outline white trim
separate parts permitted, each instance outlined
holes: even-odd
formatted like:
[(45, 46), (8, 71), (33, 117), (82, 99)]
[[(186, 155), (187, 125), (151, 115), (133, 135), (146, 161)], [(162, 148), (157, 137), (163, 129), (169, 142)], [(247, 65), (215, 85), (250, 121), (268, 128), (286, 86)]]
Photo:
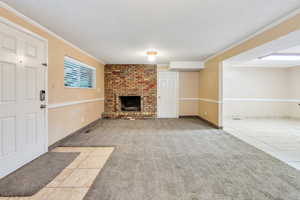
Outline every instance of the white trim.
[(85, 54), (99, 62), (105, 65), (106, 63), (103, 61), (88, 53), (70, 42), (64, 39), (60, 36), (46, 28), (32, 19), (28, 17), (23, 14), (5, 3), (1, 1), (0, 2), (0, 7), (1, 7), (10, 11), (11, 12), (12, 12), (27, 22), (35, 26), (49, 34), (64, 42), (80, 52)]
[(179, 85), (180, 84), (179, 81), (179, 72), (175, 72), (176, 74), (176, 92), (177, 92), (176, 96), (177, 100), (176, 98), (177, 107), (176, 114), (177, 116), (175, 117), (179, 118), (180, 103), (179, 95), (180, 91), (178, 90), (180, 90)]
[(97, 98), (95, 99), (83, 100), (79, 101), (75, 101), (63, 103), (55, 104), (51, 104), (47, 107), (50, 109), (64, 107), (73, 105), (87, 103), (100, 101), (104, 101), (104, 98)]
[(73, 58), (69, 56), (64, 56), (64, 60), (70, 60), (68, 61), (73, 62), (79, 65), (82, 65), (90, 69), (95, 70), (97, 69), (93, 66), (91, 66), (82, 62), (77, 59)]
[[(93, 75), (92, 73), (93, 77), (92, 77), (93, 79), (92, 86), (91, 88), (87, 87), (76, 87), (66, 86), (64, 85), (65, 88), (70, 88), (87, 89), (96, 89), (97, 82), (97, 78), (96, 74), (97, 72), (95, 67), (88, 65), (74, 58), (68, 56), (64, 56), (64, 62), (67, 61), (87, 68), (93, 70)], [(65, 77), (65, 70), (64, 72), (64, 79)], [(79, 74), (79, 80), (81, 76)]]
[[(162, 73), (176, 73), (176, 83), (175, 87), (176, 93), (176, 118), (179, 118), (179, 109), (180, 105), (179, 90), (179, 72), (174, 71), (162, 70), (163, 71), (157, 70), (157, 75), (156, 73), (157, 81), (157, 91), (158, 93), (159, 87), (159, 79), (160, 81), (159, 76), (160, 78), (159, 74)], [(159, 100), (160, 96), (159, 96), (157, 92), (157, 119), (158, 118), (163, 118), (159, 116), (159, 112), (158, 107), (159, 109), (158, 103), (159, 105)]]
[[(40, 40), (45, 41), (48, 43), (48, 39), (44, 38), (37, 34), (19, 25), (14, 23), (14, 22), (11, 21), (6, 18), (0, 16), (0, 22), (4, 23), (9, 26), (11, 26), (16, 29), (23, 32), (23, 33), (28, 34), (35, 37), (35, 38)], [(1, 6), (1, 1), (0, 4)]]
[(224, 102), (234, 101), (237, 102), (270, 102), (287, 103), (300, 103), (300, 99), (282, 99), (266, 98), (224, 98)]
[(223, 101), (219, 101), (211, 99), (201, 98), (181, 98), (178, 100), (183, 101), (201, 101), (213, 103), (221, 104), (222, 102)]
[(183, 101), (200, 101), (200, 98), (181, 98), (178, 100)]
[(300, 13), (300, 7), (289, 14), (276, 20), (268, 25), (267, 25), (261, 29), (255, 32), (249, 36), (242, 40), (235, 43), (224, 49), (217, 52), (211, 56), (207, 57), (204, 61), (204, 63), (218, 56), (219, 56), (227, 51), (228, 51), (242, 44), (243, 43), (247, 42), (248, 40), (252, 39), (258, 35), (270, 29), (271, 29), (287, 20), (295, 16)]
[(200, 98), (199, 98), (200, 101), (208, 102), (213, 103), (219, 104), (223, 102), (212, 99)]
[[(45, 130), (47, 135), (45, 144), (46, 152), (48, 152), (49, 138), (49, 119), (48, 112), (49, 114), (49, 110), (46, 106), (45, 112), (46, 114), (45, 118), (45, 122), (46, 130)], [(45, 70), (45, 84), (46, 96), (45, 101), (46, 105), (48, 105), (49, 99), (49, 93), (48, 76), (48, 67), (46, 67)], [(49, 47), (48, 40), (46, 40), (46, 62), (48, 65), (49, 61)]]

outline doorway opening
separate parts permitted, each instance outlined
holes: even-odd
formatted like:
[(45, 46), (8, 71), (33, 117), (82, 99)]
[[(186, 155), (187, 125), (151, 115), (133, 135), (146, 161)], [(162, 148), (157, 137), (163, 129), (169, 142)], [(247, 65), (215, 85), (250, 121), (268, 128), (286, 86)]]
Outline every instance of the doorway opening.
[(288, 157), (288, 164), (296, 168), (300, 169), (300, 165), (298, 161), (300, 158), (299, 153), (300, 145), (299, 141), (300, 135), (300, 94), (299, 90), (300, 80), (300, 31), (296, 31), (284, 37), (243, 53), (224, 61), (222, 68), (222, 123), (225, 130), (235, 136), (283, 161)]

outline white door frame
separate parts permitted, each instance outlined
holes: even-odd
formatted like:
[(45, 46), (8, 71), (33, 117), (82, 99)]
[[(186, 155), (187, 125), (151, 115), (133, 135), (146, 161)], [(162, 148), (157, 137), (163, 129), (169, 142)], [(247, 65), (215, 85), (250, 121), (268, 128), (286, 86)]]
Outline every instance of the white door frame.
[[(158, 91), (159, 81), (159, 73), (162, 72), (169, 72), (176, 73), (176, 86), (175, 84), (176, 92), (176, 118), (179, 118), (179, 72), (175, 71), (171, 71), (167, 69), (161, 69), (157, 68), (157, 89)], [(157, 94), (157, 118), (160, 118), (159, 114), (158, 109), (159, 96)]]
[[(45, 44), (45, 54), (46, 58), (45, 63), (49, 64), (48, 63), (48, 40), (45, 38), (17, 24), (12, 22), (9, 20), (5, 18), (0, 16), (0, 23), (3, 23), (15, 29), (31, 36), (44, 42)], [(45, 130), (44, 134), (45, 138), (45, 143), (44, 147), (45, 152), (48, 152), (48, 142), (49, 138), (48, 131), (48, 67), (47, 65), (45, 72), (44, 77), (45, 75), (45, 87), (46, 95), (45, 102), (46, 106), (45, 111)]]

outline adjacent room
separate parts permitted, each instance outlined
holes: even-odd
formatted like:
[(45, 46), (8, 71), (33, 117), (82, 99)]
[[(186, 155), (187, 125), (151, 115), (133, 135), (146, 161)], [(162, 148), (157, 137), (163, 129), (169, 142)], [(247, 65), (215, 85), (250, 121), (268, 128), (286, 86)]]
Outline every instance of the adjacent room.
[(222, 73), (223, 73), (223, 124), (224, 130), (234, 135), (240, 139), (268, 153), (293, 167), (300, 169), (299, 155), (300, 145), (300, 106), (298, 86), (299, 84), (300, 62), (300, 58), (296, 57), (300, 54), (299, 37), (300, 39), (299, 30), (254, 49), (231, 58), (224, 62)]
[(0, 4), (0, 200), (238, 200), (300, 200), (300, 93), (298, 89), (300, 77), (300, 2), (293, 0), (238, 0), (194, 0), (184, 1), (176, 0), (154, 1), (58, 0), (2, 0)]

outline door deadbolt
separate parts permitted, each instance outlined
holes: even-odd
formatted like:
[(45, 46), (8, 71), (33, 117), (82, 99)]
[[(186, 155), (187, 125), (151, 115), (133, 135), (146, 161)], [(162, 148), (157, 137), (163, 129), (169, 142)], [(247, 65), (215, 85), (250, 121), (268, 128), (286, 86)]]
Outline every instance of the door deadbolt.
[(46, 91), (44, 90), (40, 90), (40, 101), (45, 101), (46, 97)]

